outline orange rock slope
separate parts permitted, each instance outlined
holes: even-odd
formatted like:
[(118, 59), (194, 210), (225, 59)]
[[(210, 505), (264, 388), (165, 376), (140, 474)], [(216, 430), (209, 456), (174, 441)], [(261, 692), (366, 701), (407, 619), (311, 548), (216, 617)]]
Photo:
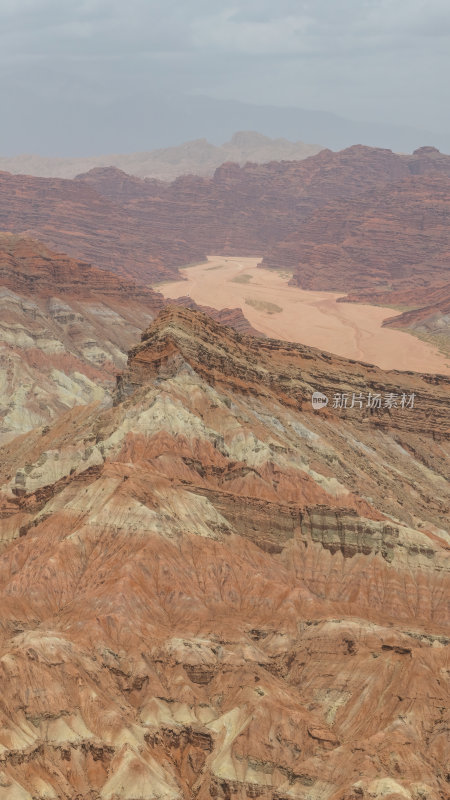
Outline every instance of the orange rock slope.
[[(37, 429), (3, 447), (0, 458), (1, 537), (0, 572), (0, 797), (5, 800), (65, 797), (113, 800), (163, 799), (359, 800), (379, 798), (445, 800), (450, 787), (448, 697), (449, 668), (448, 550), (449, 378), (383, 371), (299, 345), (250, 338), (222, 327), (198, 312), (166, 307), (130, 354), (127, 371), (118, 380), (114, 406), (101, 410), (94, 404), (69, 411), (47, 430)], [(334, 395), (381, 394), (383, 408), (334, 408)], [(328, 406), (314, 412), (310, 400), (314, 389), (330, 395)], [(416, 401), (406, 407), (385, 405), (386, 396), (405, 394)]]

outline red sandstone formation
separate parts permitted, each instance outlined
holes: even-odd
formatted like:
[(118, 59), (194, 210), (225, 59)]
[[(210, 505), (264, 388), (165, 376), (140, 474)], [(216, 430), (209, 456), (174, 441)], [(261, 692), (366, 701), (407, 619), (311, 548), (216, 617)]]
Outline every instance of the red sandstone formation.
[[(120, 201), (115, 202), (100, 194), (86, 182), (68, 180), (37, 178), (0, 173), (0, 229), (28, 235), (45, 243), (53, 249), (93, 263), (102, 268), (148, 284), (149, 280), (170, 279), (177, 271), (176, 267), (195, 260), (201, 260), (204, 254), (199, 245), (179, 240), (174, 231), (161, 230), (159, 223), (144, 213), (137, 213)], [(133, 180), (130, 176), (126, 176), (129, 181)]]
[(435, 280), (445, 268), (445, 249), (448, 245), (444, 225), (448, 207), (448, 183), (450, 172), (450, 157), (426, 148), (404, 157), (386, 150), (356, 146), (335, 154), (327, 149), (305, 160), (244, 165), (224, 163), (211, 178), (184, 176), (169, 184), (129, 176), (115, 168), (98, 168), (73, 180), (41, 179), (0, 173), (0, 227), (17, 232), (26, 231), (57, 248), (119, 274), (147, 283), (179, 276), (178, 267), (204, 258), (207, 253), (265, 256), (264, 265), (274, 267), (294, 266), (297, 283), (332, 288), (331, 282), (349, 290), (413, 274), (415, 283), (426, 282), (430, 263)]
[(189, 309), (201, 311), (214, 319), (221, 324), (233, 328), (240, 333), (252, 335), (263, 339), (265, 335), (253, 327), (244, 315), (241, 308), (233, 308), (217, 309), (206, 306), (199, 305), (188, 296), (183, 296), (178, 298), (165, 301), (170, 305), (180, 306)]
[[(58, 797), (103, 800), (246, 800), (382, 800), (443, 800), (448, 797), (448, 649), (449, 380), (445, 377), (389, 372), (297, 345), (251, 338), (221, 327), (200, 312), (166, 308), (131, 352), (112, 408), (74, 407), (46, 430), (37, 429), (3, 447), (0, 459), (0, 796), (5, 800)], [(333, 397), (334, 392), (415, 393), (415, 408), (311, 409), (311, 393), (318, 388)]]
[(147, 303), (149, 309), (160, 310), (164, 302), (162, 296), (151, 289), (138, 285), (116, 275), (97, 268), (88, 263), (71, 258), (64, 254), (54, 252), (40, 242), (25, 237), (7, 233), (0, 233), (0, 282), (3, 287), (27, 296), (49, 298), (56, 289), (60, 295), (74, 296), (86, 299), (101, 295), (112, 299), (126, 300), (131, 305), (136, 302)]
[(139, 330), (148, 325), (165, 303), (161, 295), (148, 288), (136, 285), (125, 279), (49, 250), (46, 246), (32, 240), (10, 234), (0, 234), (0, 373), (1, 377), (0, 440), (10, 439), (17, 434), (47, 422), (73, 405), (107, 398), (116, 372), (126, 364), (126, 351), (139, 339)]
[(421, 302), (425, 290), (444, 282), (449, 274), (450, 231), (447, 220), (450, 206), (450, 181), (448, 175), (429, 174), (411, 177), (363, 192), (356, 199), (335, 201), (320, 208), (299, 228), (296, 235), (277, 245), (264, 257), (263, 266), (272, 267), (286, 266), (294, 271), (292, 282), (302, 288), (344, 291), (353, 290), (351, 300), (362, 298), (370, 300), (375, 293), (383, 295), (384, 302), (393, 303), (395, 295), (403, 291), (414, 292), (415, 301)]

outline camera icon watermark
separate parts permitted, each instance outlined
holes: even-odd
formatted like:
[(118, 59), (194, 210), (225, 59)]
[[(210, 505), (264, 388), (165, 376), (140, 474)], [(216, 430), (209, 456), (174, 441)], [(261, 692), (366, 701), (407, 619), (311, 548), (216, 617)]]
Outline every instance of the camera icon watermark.
[(315, 391), (312, 396), (312, 401), (311, 399), (313, 409), (318, 410), (323, 408), (327, 405), (329, 401), (327, 396), (321, 392)]

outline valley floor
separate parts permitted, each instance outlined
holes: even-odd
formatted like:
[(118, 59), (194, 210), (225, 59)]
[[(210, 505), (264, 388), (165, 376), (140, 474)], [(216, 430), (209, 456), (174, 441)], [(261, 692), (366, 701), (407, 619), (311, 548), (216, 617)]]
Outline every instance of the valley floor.
[(158, 285), (157, 289), (168, 299), (189, 295), (196, 303), (220, 309), (239, 306), (253, 326), (270, 337), (309, 345), (343, 356), (375, 364), (384, 369), (395, 369), (450, 374), (450, 360), (429, 343), (421, 341), (405, 332), (382, 327), (383, 320), (394, 315), (393, 309), (353, 303), (336, 303), (343, 294), (320, 291), (307, 291), (288, 285), (290, 274), (282, 272), (259, 269), (257, 265), (261, 259), (257, 257), (226, 257), (208, 256), (208, 262), (182, 269), (185, 280)]

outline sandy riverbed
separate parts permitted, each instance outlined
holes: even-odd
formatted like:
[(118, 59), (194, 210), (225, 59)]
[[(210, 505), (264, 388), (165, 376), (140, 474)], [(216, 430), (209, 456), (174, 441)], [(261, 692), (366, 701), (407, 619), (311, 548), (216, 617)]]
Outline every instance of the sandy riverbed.
[(199, 304), (206, 305), (219, 309), (240, 307), (253, 326), (270, 337), (307, 344), (339, 355), (375, 364), (383, 368), (450, 374), (450, 361), (435, 348), (404, 332), (381, 327), (382, 320), (397, 313), (392, 309), (366, 305), (335, 302), (342, 294), (319, 291), (305, 291), (288, 285), (289, 274), (257, 269), (260, 258), (210, 256), (207, 263), (183, 269), (182, 273), (186, 280), (162, 284), (154, 287), (168, 299), (188, 295)]

